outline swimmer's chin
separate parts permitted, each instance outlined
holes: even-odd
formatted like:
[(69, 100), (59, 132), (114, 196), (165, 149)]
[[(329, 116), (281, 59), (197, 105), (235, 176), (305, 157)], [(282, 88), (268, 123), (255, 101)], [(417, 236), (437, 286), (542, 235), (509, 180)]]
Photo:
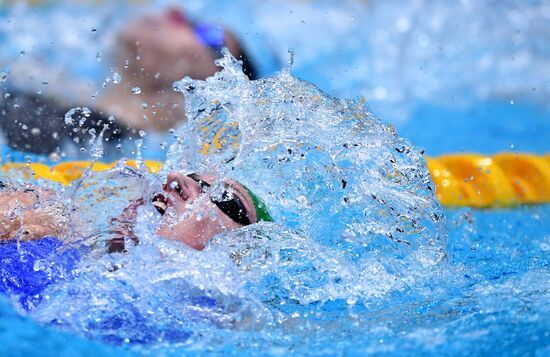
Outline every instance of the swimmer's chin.
[(198, 237), (190, 234), (192, 232), (186, 231), (184, 232), (180, 231), (176, 233), (170, 226), (165, 223), (162, 223), (160, 228), (156, 232), (157, 236), (174, 241), (178, 241), (186, 246), (199, 251), (203, 250), (206, 246), (208, 244), (209, 238), (202, 237)]

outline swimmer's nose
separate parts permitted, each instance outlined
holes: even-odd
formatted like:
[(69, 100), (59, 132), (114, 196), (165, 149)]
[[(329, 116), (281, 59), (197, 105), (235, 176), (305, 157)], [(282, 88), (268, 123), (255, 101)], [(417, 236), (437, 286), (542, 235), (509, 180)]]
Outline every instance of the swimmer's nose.
[(180, 173), (170, 173), (167, 178), (167, 181), (164, 187), (164, 190), (180, 197), (185, 201), (192, 203), (201, 193), (201, 189), (198, 183), (190, 178)]

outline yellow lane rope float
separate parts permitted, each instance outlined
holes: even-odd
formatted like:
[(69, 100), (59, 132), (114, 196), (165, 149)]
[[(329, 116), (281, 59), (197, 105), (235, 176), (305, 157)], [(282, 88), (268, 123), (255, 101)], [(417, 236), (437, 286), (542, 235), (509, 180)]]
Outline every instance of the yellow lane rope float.
[(444, 155), (437, 158), (427, 158), (428, 166), (436, 188), (436, 194), (442, 206), (455, 207), (467, 206), (474, 207), (504, 207), (519, 204), (536, 204), (550, 202), (550, 155), (540, 156), (529, 154), (502, 153), (490, 157), (473, 154)]
[[(503, 153), (492, 156), (484, 156), (476, 154), (457, 154), (445, 155), (434, 158), (425, 158), (436, 188), (436, 195), (441, 204), (448, 207), (461, 207), (466, 206), (478, 208), (493, 207), (507, 207), (519, 204), (537, 204), (550, 202), (550, 154), (537, 156), (532, 154)], [(52, 167), (38, 163), (11, 163), (0, 166), (0, 170), (8, 173), (15, 170), (26, 179), (35, 179), (39, 178), (55, 181), (65, 185), (81, 177), (83, 173), (90, 165), (90, 161), (72, 161), (61, 163)], [(153, 173), (159, 172), (163, 163), (146, 160), (142, 163)], [(108, 164), (97, 162), (92, 165), (92, 171), (102, 171), (113, 167), (116, 163)], [(126, 165), (134, 167), (138, 166), (134, 160), (127, 160)]]

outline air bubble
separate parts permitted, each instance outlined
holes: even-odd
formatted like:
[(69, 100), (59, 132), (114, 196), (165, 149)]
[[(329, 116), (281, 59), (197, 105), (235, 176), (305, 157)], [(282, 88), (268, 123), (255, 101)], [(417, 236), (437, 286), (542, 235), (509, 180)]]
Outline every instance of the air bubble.
[(75, 123), (77, 119), (80, 127), (81, 126), (85, 123), (86, 119), (90, 117), (91, 113), (90, 109), (86, 107), (77, 107), (70, 109), (65, 115), (65, 124), (70, 125), (76, 124)]
[(3, 71), (1, 72), (0, 73), (0, 82), (4, 82), (6, 81), (8, 77), (9, 71)]
[(110, 78), (114, 84), (118, 84), (121, 83), (122, 79), (122, 77), (117, 72), (113, 72), (110, 77)]

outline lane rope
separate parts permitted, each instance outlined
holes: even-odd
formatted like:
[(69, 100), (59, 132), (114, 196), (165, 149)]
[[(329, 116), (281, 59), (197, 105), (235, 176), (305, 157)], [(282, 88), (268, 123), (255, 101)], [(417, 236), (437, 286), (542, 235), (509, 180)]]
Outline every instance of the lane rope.
[[(509, 207), (521, 204), (541, 204), (550, 202), (550, 154), (542, 155), (510, 153), (502, 153), (491, 156), (486, 156), (475, 154), (452, 154), (426, 159), (430, 173), (436, 188), (436, 195), (442, 206), (449, 207), (473, 207), (477, 208), (500, 207)], [(0, 166), (0, 170), (9, 173), (15, 170), (26, 179), (44, 179), (54, 181), (66, 185), (81, 177), (86, 168), (92, 163), (88, 161), (72, 161), (60, 163), (52, 167), (39, 163), (10, 163)], [(154, 161), (146, 160), (142, 163), (153, 173), (159, 172), (162, 167), (162, 163)], [(96, 162), (91, 169), (95, 171), (102, 171), (112, 168), (116, 163), (109, 164)], [(135, 160), (127, 160), (126, 165), (133, 167), (138, 167)]]

